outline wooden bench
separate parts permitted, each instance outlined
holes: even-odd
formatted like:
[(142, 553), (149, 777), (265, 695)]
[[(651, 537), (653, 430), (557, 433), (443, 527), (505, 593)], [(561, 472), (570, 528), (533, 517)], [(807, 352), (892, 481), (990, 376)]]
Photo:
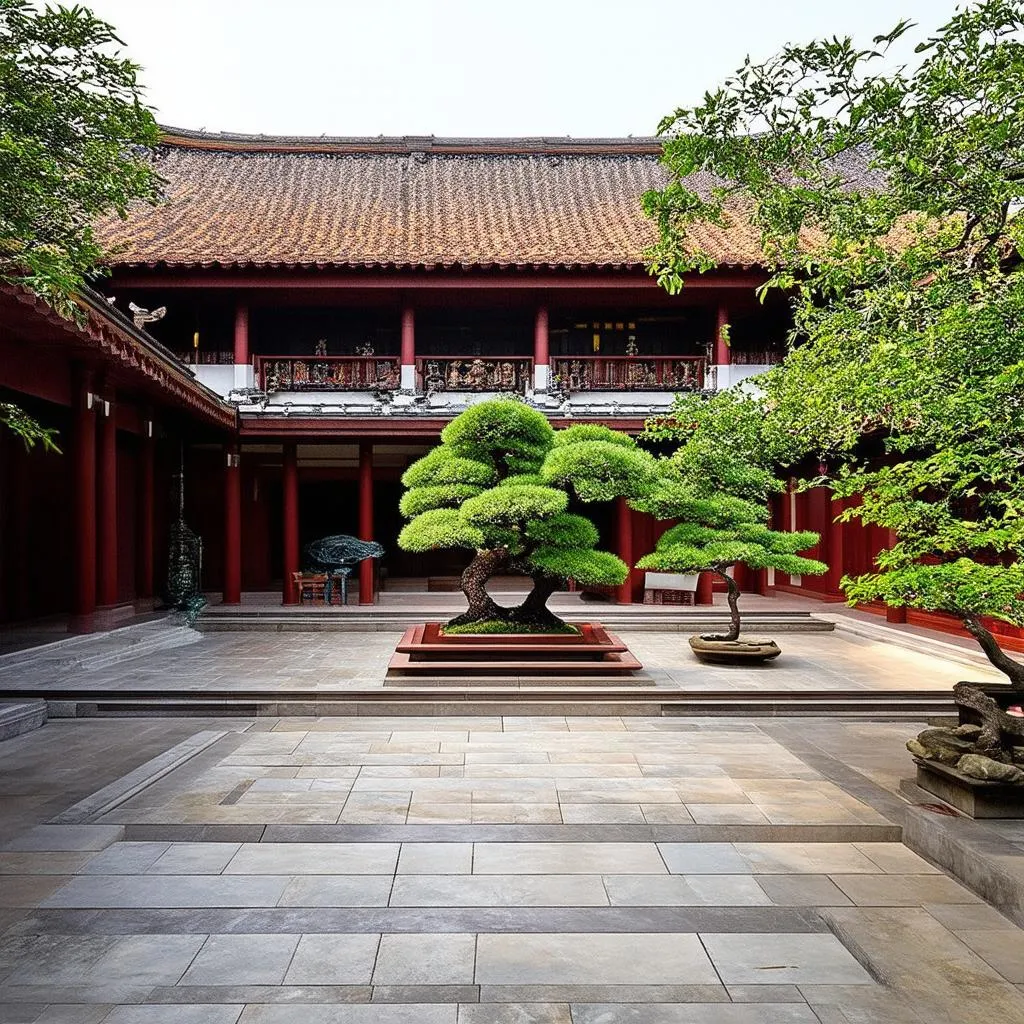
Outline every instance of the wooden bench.
[(325, 603), (325, 592), (327, 585), (328, 577), (326, 573), (312, 573), (294, 572), (293, 577), (293, 584), (299, 604), (303, 604), (307, 596), (311, 603)]

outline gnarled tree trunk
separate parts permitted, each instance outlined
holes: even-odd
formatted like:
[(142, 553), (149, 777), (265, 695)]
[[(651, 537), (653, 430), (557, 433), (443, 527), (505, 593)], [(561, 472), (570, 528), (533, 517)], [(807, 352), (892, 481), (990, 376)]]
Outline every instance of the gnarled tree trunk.
[(991, 663), (1008, 677), (1013, 688), (1024, 691), (1024, 665), (1011, 658), (1002, 650), (992, 634), (981, 622), (977, 615), (965, 614), (961, 616), (966, 628), (978, 642)]
[(739, 636), (741, 625), (740, 613), (738, 607), (738, 600), (740, 596), (740, 590), (733, 577), (724, 572), (714, 570), (726, 583), (728, 590), (727, 599), (730, 612), (730, 627), (726, 634), (712, 636), (708, 638), (712, 640), (731, 641), (737, 640)]
[(557, 589), (560, 583), (558, 579), (539, 573), (531, 574), (534, 586), (522, 604), (511, 610), (510, 619), (518, 623), (542, 627), (551, 627), (564, 625), (564, 621), (548, 609), (546, 602)]
[(464, 571), (461, 578), (461, 587), (468, 603), (467, 611), (449, 621), (448, 625), (465, 625), (494, 619), (507, 620), (510, 612), (496, 603), (487, 592), (486, 585), (488, 581), (508, 561), (508, 552), (506, 548), (499, 548), (478, 550), (474, 558)]
[[(954, 700), (957, 705), (974, 711), (979, 717), (982, 731), (976, 742), (977, 750), (998, 760), (1010, 761), (1009, 747), (1024, 745), (1024, 718), (1009, 715), (1001, 709), (993, 698), (985, 694), (978, 685), (960, 681), (953, 689)], [(1009, 742), (1003, 738), (1009, 736)]]

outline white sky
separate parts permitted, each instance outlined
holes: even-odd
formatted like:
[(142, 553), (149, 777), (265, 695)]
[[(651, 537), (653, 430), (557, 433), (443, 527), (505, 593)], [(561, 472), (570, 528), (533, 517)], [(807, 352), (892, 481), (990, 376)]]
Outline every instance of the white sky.
[(396, 135), (653, 135), (660, 117), (678, 106), (691, 104), (741, 63), (747, 53), (762, 60), (787, 42), (804, 42), (823, 35), (851, 35), (863, 45), (907, 16), (929, 31), (947, 19), (955, 0), (514, 0), (507, 3), (481, 0), (83, 0), (118, 30), (133, 58), (144, 66), (143, 81), (161, 123), (187, 128), (269, 134)]

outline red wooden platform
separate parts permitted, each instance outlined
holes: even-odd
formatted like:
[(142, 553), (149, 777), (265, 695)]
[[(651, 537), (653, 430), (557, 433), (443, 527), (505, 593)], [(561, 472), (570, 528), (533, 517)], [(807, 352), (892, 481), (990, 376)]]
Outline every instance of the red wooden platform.
[(466, 675), (627, 675), (643, 668), (619, 638), (596, 623), (573, 623), (579, 634), (471, 634), (443, 635), (441, 623), (431, 622), (409, 628), (402, 637), (389, 664), (388, 677), (437, 674)]

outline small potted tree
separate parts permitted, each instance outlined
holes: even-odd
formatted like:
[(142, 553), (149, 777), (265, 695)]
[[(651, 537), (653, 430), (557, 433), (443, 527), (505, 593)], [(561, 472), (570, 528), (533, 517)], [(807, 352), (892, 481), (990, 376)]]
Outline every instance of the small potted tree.
[(684, 573), (712, 572), (725, 582), (731, 623), (726, 634), (691, 636), (688, 643), (699, 659), (711, 662), (763, 662), (777, 657), (782, 651), (773, 640), (741, 638), (740, 590), (730, 570), (740, 563), (753, 570), (770, 568), (790, 574), (820, 574), (828, 571), (825, 563), (799, 555), (819, 541), (816, 532), (782, 532), (768, 528), (769, 508), (712, 488), (696, 491), (681, 482), (669, 480), (652, 496), (634, 502), (634, 506), (659, 517), (682, 520), (661, 536), (654, 552), (639, 559), (638, 568)]
[(690, 637), (690, 645), (699, 659), (711, 661), (765, 661), (779, 656), (780, 648), (771, 640), (740, 640), (742, 622), (738, 605), (740, 591), (730, 570), (740, 563), (753, 570), (770, 568), (790, 574), (813, 575), (827, 572), (826, 564), (800, 555), (819, 541), (816, 532), (783, 532), (770, 529), (769, 495), (784, 488), (772, 471), (774, 463), (786, 453), (764, 431), (764, 408), (755, 394), (740, 390), (729, 390), (712, 395), (678, 394), (670, 418), (648, 423), (647, 436), (653, 441), (678, 446), (672, 455), (659, 461), (659, 483), (630, 504), (660, 520), (679, 520), (659, 539), (655, 550), (638, 561), (638, 568), (689, 574), (711, 571), (726, 583), (730, 616), (730, 629), (723, 635)]

